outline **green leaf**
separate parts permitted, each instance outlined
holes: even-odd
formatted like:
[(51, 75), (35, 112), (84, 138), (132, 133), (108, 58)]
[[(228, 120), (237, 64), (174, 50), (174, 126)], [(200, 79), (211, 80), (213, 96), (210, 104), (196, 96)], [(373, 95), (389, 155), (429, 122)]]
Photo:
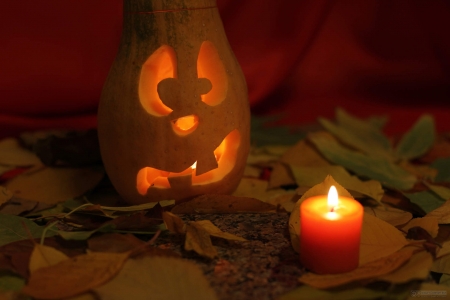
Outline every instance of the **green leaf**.
[(423, 183), (433, 192), (440, 197), (441, 197), (442, 200), (450, 200), (450, 189), (446, 187), (443, 186), (433, 185), (426, 182)]
[(403, 135), (396, 147), (395, 152), (396, 156), (400, 159), (406, 160), (410, 160), (419, 157), (424, 154), (430, 149), (434, 142), (435, 138), (435, 131), (434, 120), (431, 115), (423, 115), (413, 126), (408, 132)]
[(346, 189), (357, 192), (376, 200), (380, 202), (384, 192), (379, 182), (373, 180), (367, 181), (362, 181), (355, 176), (350, 175), (343, 167), (339, 166), (311, 167), (297, 167), (290, 165), (291, 169), (298, 185), (305, 187), (311, 187), (322, 182), (327, 177), (325, 176), (330, 175)]
[(361, 300), (380, 299), (386, 295), (387, 291), (379, 291), (373, 290), (366, 288), (362, 288), (348, 289), (337, 291), (327, 291), (318, 289), (305, 285), (304, 285), (288, 293), (281, 296), (276, 300), (334, 300), (338, 299), (355, 300)]
[(337, 141), (322, 133), (310, 134), (309, 139), (328, 160), (334, 163), (342, 166), (349, 170), (354, 172), (358, 175), (379, 181), (382, 184), (388, 187), (395, 188), (402, 190), (408, 190), (413, 187), (417, 179), (416, 177), (386, 159), (370, 157), (361, 153), (350, 150), (340, 145)]
[[(22, 289), (25, 284), (25, 279), (22, 278), (17, 276), (9, 275), (5, 275), (0, 277), (0, 293), (1, 295), (1, 291), (18, 291)], [(2, 300), (3, 298), (0, 297)]]
[(108, 232), (112, 232), (115, 227), (113, 224), (105, 224), (91, 231), (64, 231), (60, 230), (56, 231), (60, 236), (66, 240), (86, 240), (90, 238), (94, 233), (98, 233), (103, 232), (101, 233)]
[[(29, 233), (32, 238), (40, 238), (43, 233), (44, 227), (39, 226), (31, 220), (21, 217), (10, 215), (0, 214), (0, 246), (2, 246), (13, 242), (30, 238)], [(55, 235), (55, 233), (47, 232), (46, 236), (49, 237)], [(27, 229), (29, 232), (28, 234)]]
[(260, 146), (269, 145), (292, 145), (305, 137), (307, 135), (303, 132), (292, 132), (289, 126), (272, 125), (268, 125), (279, 120), (283, 117), (282, 115), (260, 116), (252, 115), (251, 120), (251, 133), (250, 133), (252, 145)]
[(129, 212), (145, 210), (155, 207), (159, 202), (162, 207), (171, 205), (175, 204), (175, 200), (163, 200), (165, 201), (145, 203), (139, 205), (120, 207), (115, 207), (101, 206), (101, 209), (110, 211)]
[(417, 205), (426, 213), (428, 213), (436, 209), (442, 205), (445, 201), (435, 193), (430, 191), (422, 191), (424, 192), (412, 193), (403, 193), (410, 201)]
[(336, 115), (338, 124), (335, 124), (325, 119), (319, 118), (319, 121), (323, 127), (325, 127), (328, 131), (345, 144), (350, 146), (372, 157), (381, 157), (391, 159), (392, 156), (391, 151), (392, 151), (390, 142), (379, 129), (370, 122), (359, 119), (350, 115), (341, 109), (338, 109)]
[(440, 158), (435, 160), (430, 166), (438, 170), (438, 174), (435, 179), (434, 181), (437, 182), (450, 182), (450, 157), (446, 157), (448, 158)]

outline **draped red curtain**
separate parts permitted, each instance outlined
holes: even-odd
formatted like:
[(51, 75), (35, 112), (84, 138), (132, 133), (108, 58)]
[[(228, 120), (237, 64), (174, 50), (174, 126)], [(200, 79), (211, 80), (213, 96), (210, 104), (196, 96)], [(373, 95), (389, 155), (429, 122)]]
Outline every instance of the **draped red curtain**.
[[(282, 123), (300, 124), (313, 122), (319, 116), (332, 117), (337, 106), (363, 117), (375, 114), (386, 114), (391, 117), (387, 130), (394, 133), (406, 130), (420, 114), (428, 112), (436, 116), (438, 131), (450, 131), (450, 47), (448, 32), (450, 26), (450, 3), (445, 0), (422, 1), (418, 0), (348, 0), (344, 1), (322, 0), (299, 0), (283, 1), (261, 0), (217, 0), (218, 5), (229, 41), (246, 76), (252, 110), (255, 114), (284, 113)], [(39, 0), (3, 1), (0, 6), (0, 137), (17, 134), (21, 131), (54, 128), (90, 128), (96, 126), (96, 110), (102, 86), (118, 47), (121, 32), (122, 0)]]

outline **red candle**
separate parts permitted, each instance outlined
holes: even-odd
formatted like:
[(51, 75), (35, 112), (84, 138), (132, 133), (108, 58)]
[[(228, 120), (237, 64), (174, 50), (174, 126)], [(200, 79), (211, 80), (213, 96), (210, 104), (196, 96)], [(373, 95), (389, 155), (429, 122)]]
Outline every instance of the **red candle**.
[(300, 237), (300, 258), (303, 265), (308, 269), (319, 274), (332, 274), (348, 272), (358, 267), (360, 242), (363, 213), (363, 208), (361, 204), (353, 199), (346, 197), (339, 197), (335, 187), (331, 186), (328, 196), (324, 195), (308, 198), (301, 204), (300, 211), (300, 222), (301, 226)]

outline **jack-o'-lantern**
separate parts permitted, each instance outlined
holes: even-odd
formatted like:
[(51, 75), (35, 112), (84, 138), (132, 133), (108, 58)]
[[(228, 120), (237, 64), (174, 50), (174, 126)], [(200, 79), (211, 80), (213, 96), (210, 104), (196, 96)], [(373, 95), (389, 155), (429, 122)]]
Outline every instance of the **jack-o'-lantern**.
[(124, 24), (120, 47), (103, 89), (98, 114), (98, 126), (101, 154), (108, 176), (118, 192), (129, 203), (136, 204), (167, 199), (177, 200), (208, 193), (230, 193), (236, 188), (242, 175), (249, 148), (249, 107), (244, 76), (228, 44), (216, 5), (215, 0), (124, 0)]

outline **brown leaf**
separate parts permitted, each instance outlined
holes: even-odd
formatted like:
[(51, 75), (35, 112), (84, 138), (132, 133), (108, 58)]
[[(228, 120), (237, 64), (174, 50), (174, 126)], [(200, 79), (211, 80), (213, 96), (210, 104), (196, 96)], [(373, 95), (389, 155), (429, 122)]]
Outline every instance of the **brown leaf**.
[(13, 197), (13, 193), (9, 190), (2, 186), (0, 186), (0, 205), (1, 205), (5, 203)]
[(396, 270), (390, 273), (377, 278), (379, 280), (386, 281), (395, 284), (401, 284), (406, 283), (412, 280), (425, 280), (429, 275), (430, 270), (433, 263), (433, 258), (431, 254), (425, 251), (421, 251), (414, 254), (408, 262)]
[(298, 167), (314, 167), (329, 166), (330, 164), (305, 138), (295, 145), (287, 150), (280, 159), (281, 164), (275, 165), (270, 178), (269, 185), (270, 188), (278, 187), (282, 185), (290, 184), (294, 184), (295, 180), (287, 165), (290, 165)]
[(189, 223), (191, 225), (194, 223), (199, 226), (203, 228), (206, 232), (212, 236), (229, 240), (240, 241), (247, 241), (247, 240), (241, 237), (225, 232), (222, 231), (211, 222), (212, 221), (206, 220), (199, 220), (201, 221), (197, 221)]
[(387, 256), (365, 264), (350, 272), (338, 274), (326, 275), (320, 275), (312, 273), (307, 273), (299, 278), (299, 282), (321, 289), (325, 289), (340, 286), (354, 281), (372, 279), (391, 272), (395, 270), (404, 264), (413, 256), (413, 249), (403, 249)]
[(403, 210), (387, 206), (379, 206), (375, 207), (364, 207), (364, 214), (370, 214), (381, 219), (394, 226), (397, 226), (405, 224), (412, 219), (412, 214)]
[[(0, 254), (3, 254), (8, 260), (5, 266), (0, 265), (0, 268), (11, 266), (13, 266), (13, 271), (26, 279), (29, 275), (29, 265), (30, 257), (36, 243), (40, 243), (40, 239), (32, 240), (27, 239), (25, 240), (17, 241), (0, 247)], [(85, 243), (78, 241), (67, 241), (57, 237), (51, 237), (49, 238), (45, 238), (44, 243), (46, 246), (50, 246), (62, 252), (67, 256), (71, 257), (85, 253)]]
[(242, 178), (237, 188), (233, 194), (233, 196), (240, 197), (255, 198), (264, 202), (268, 203), (272, 199), (285, 194), (290, 193), (283, 189), (268, 189), (268, 181), (254, 178)]
[(427, 217), (419, 218), (415, 218), (413, 219), (404, 226), (403, 225), (402, 230), (407, 233), (409, 229), (416, 227), (420, 227), (427, 231), (430, 235), (432, 238), (436, 238), (438, 234), (439, 227), (438, 223), (438, 219), (437, 217), (433, 217), (425, 216)]
[(170, 212), (163, 212), (163, 220), (168, 230), (174, 233), (181, 234), (185, 234), (186, 232), (186, 226), (184, 222), (181, 218)]
[(76, 131), (68, 132), (63, 136), (50, 134), (49, 136), (35, 140), (33, 146), (33, 150), (45, 165), (52, 166), (60, 165), (62, 164), (68, 166), (78, 166), (97, 165), (101, 163), (101, 159), (98, 142), (97, 131), (92, 129), (87, 131)]
[(31, 151), (22, 147), (17, 139), (13, 138), (9, 138), (0, 140), (0, 164), (10, 166), (32, 166), (37, 165), (41, 163), (38, 157)]
[(51, 266), (68, 259), (68, 256), (56, 249), (52, 247), (44, 245), (36, 244), (35, 245), (30, 257), (29, 269), (30, 274), (32, 274), (38, 270), (38, 269)]
[(16, 197), (50, 204), (54, 204), (82, 195), (96, 186), (104, 176), (104, 170), (98, 167), (76, 168), (58, 168), (42, 167), (42, 168), (21, 174), (10, 181), (6, 183), (6, 187), (13, 192)]
[(189, 201), (178, 204), (171, 210), (172, 213), (179, 214), (208, 213), (238, 213), (261, 212), (274, 212), (276, 208), (272, 205), (263, 202), (257, 199), (246, 197), (237, 197), (230, 195), (202, 195)]
[(0, 207), (0, 213), (14, 215), (18, 216), (25, 213), (30, 212), (34, 210), (38, 204), (38, 203), (39, 202), (26, 200), (14, 197), (10, 199)]
[(217, 250), (212, 244), (209, 233), (201, 226), (195, 223), (196, 222), (192, 222), (186, 225), (186, 236), (184, 248), (188, 251), (193, 250), (198, 254), (205, 257), (212, 259), (218, 256)]
[(363, 218), (363, 223), (361, 236), (360, 253), (360, 265), (363, 265), (367, 263), (389, 255), (404, 247), (408, 242), (400, 231), (390, 224), (376, 217), (366, 213)]
[(102, 299), (129, 299), (136, 300), (159, 299), (184, 299), (207, 300), (217, 300), (214, 290), (210, 286), (208, 281), (204, 276), (202, 270), (194, 263), (186, 260), (164, 257), (146, 257), (141, 259), (131, 259), (126, 262), (121, 272), (113, 279), (109, 282), (95, 289), (96, 294)]
[(428, 179), (434, 180), (438, 173), (437, 169), (431, 168), (430, 166), (426, 165), (421, 165), (413, 164), (408, 161), (402, 160), (399, 164), (399, 166), (403, 168), (403, 169), (416, 176), (419, 180)]
[(450, 157), (450, 140), (447, 138), (443, 136), (438, 136), (435, 141), (435, 142), (430, 150), (423, 156), (419, 159), (421, 162), (426, 163), (431, 163), (437, 159), (439, 158), (443, 158)]
[(79, 256), (66, 260), (54, 265), (36, 270), (30, 277), (27, 285), (23, 288), (22, 292), (32, 297), (40, 299), (59, 299), (71, 297), (84, 293), (105, 283), (115, 276), (121, 269), (130, 254), (126, 253), (93, 253)]
[(428, 217), (435, 217), (438, 219), (438, 223), (441, 224), (450, 224), (450, 200), (446, 200), (441, 206), (430, 212), (425, 216)]

